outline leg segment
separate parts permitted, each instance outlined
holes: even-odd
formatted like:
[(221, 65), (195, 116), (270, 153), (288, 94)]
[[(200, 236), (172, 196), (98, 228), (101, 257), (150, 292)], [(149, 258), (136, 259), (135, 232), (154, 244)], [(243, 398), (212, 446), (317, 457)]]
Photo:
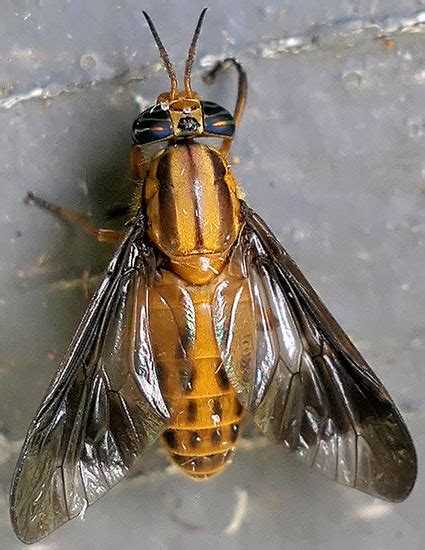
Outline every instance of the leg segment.
[(227, 58), (222, 61), (218, 61), (213, 68), (204, 75), (203, 78), (205, 82), (210, 83), (214, 81), (218, 74), (232, 66), (238, 71), (238, 93), (233, 117), (234, 117), (236, 127), (238, 127), (240, 121), (246, 104), (248, 86), (247, 85), (247, 77), (246, 73), (239, 62), (234, 58)]
[(51, 212), (64, 220), (80, 225), (85, 232), (87, 234), (95, 238), (100, 242), (115, 243), (120, 240), (123, 235), (123, 231), (118, 231), (106, 229), (99, 229), (94, 227), (91, 223), (88, 217), (74, 211), (58, 206), (36, 196), (30, 191), (25, 198), (25, 204), (34, 204), (42, 208)]

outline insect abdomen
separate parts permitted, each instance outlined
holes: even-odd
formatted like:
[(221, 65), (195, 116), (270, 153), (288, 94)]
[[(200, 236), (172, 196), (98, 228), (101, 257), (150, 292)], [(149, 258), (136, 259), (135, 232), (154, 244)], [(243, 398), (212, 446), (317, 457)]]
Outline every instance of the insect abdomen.
[(211, 311), (211, 304), (214, 285), (189, 286), (170, 272), (164, 271), (162, 278), (151, 291), (151, 336), (161, 381), (161, 390), (172, 413), (167, 429), (163, 435), (162, 440), (172, 460), (189, 475), (197, 479), (205, 479), (218, 472), (229, 462), (239, 436), (239, 425), (244, 411), (221, 365), (221, 359), (214, 332)]
[[(196, 395), (196, 381), (191, 396), (185, 397), (175, 411), (168, 428), (162, 438), (172, 460), (189, 475), (197, 479), (205, 479), (219, 472), (225, 467), (232, 455), (239, 436), (239, 426), (243, 410), (236, 397), (234, 390), (229, 387), (225, 390), (221, 389), (218, 384), (214, 391), (214, 384), (210, 384), (211, 395)], [(220, 363), (219, 358), (208, 358), (195, 363), (195, 371), (198, 379), (215, 378), (215, 373)], [(201, 387), (201, 381), (198, 386), (199, 391)]]

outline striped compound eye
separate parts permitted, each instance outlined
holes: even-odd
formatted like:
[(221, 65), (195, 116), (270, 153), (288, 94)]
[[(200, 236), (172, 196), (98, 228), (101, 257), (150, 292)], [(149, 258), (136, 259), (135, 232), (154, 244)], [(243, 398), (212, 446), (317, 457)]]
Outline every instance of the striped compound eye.
[(204, 118), (204, 134), (225, 137), (232, 137), (235, 131), (235, 125), (233, 117), (229, 111), (215, 103), (208, 101), (203, 101), (201, 102)]
[(173, 127), (168, 108), (164, 109), (162, 104), (159, 104), (143, 111), (134, 122), (132, 128), (132, 139), (135, 144), (140, 145), (166, 140), (173, 136)]

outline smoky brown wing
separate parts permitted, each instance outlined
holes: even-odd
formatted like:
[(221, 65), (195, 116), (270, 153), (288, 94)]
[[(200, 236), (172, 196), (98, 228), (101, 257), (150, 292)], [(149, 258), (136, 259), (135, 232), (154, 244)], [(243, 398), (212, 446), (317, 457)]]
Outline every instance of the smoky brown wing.
[[(245, 225), (232, 262), (240, 262), (243, 278), (238, 290), (221, 295), (221, 309), (243, 335), (243, 326), (249, 326), (241, 340), (230, 324), (221, 317), (223, 361), (229, 376), (245, 405), (253, 412), (255, 421), (263, 432), (289, 449), (308, 465), (340, 483), (391, 501), (402, 501), (411, 492), (416, 476), (416, 453), (409, 433), (396, 407), (382, 384), (323, 304), (297, 267), (258, 215), (244, 207)], [(244, 285), (249, 287), (252, 323), (246, 299)], [(243, 344), (252, 333), (251, 346)]]
[(151, 350), (145, 300), (149, 274), (153, 267), (153, 254), (143, 242), (142, 229), (136, 225), (131, 228), (111, 261), (104, 279), (94, 296), (63, 360), (31, 425), (17, 465), (12, 485), (10, 502), (12, 523), (17, 535), (23, 542), (31, 543), (41, 539), (70, 519), (80, 514), (118, 482), (128, 471), (147, 446), (152, 443), (163, 429), (168, 417), (168, 412), (160, 392)]

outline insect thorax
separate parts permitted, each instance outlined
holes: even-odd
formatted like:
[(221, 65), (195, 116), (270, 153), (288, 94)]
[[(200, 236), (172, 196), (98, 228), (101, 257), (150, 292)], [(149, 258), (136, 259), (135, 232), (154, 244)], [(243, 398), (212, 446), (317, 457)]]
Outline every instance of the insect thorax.
[(202, 284), (214, 278), (221, 270), (227, 258), (228, 252), (238, 236), (240, 227), (240, 203), (237, 185), (224, 159), (217, 150), (190, 140), (184, 140), (169, 146), (152, 161), (144, 189), (149, 226), (150, 238), (170, 259), (172, 270), (190, 282)]

